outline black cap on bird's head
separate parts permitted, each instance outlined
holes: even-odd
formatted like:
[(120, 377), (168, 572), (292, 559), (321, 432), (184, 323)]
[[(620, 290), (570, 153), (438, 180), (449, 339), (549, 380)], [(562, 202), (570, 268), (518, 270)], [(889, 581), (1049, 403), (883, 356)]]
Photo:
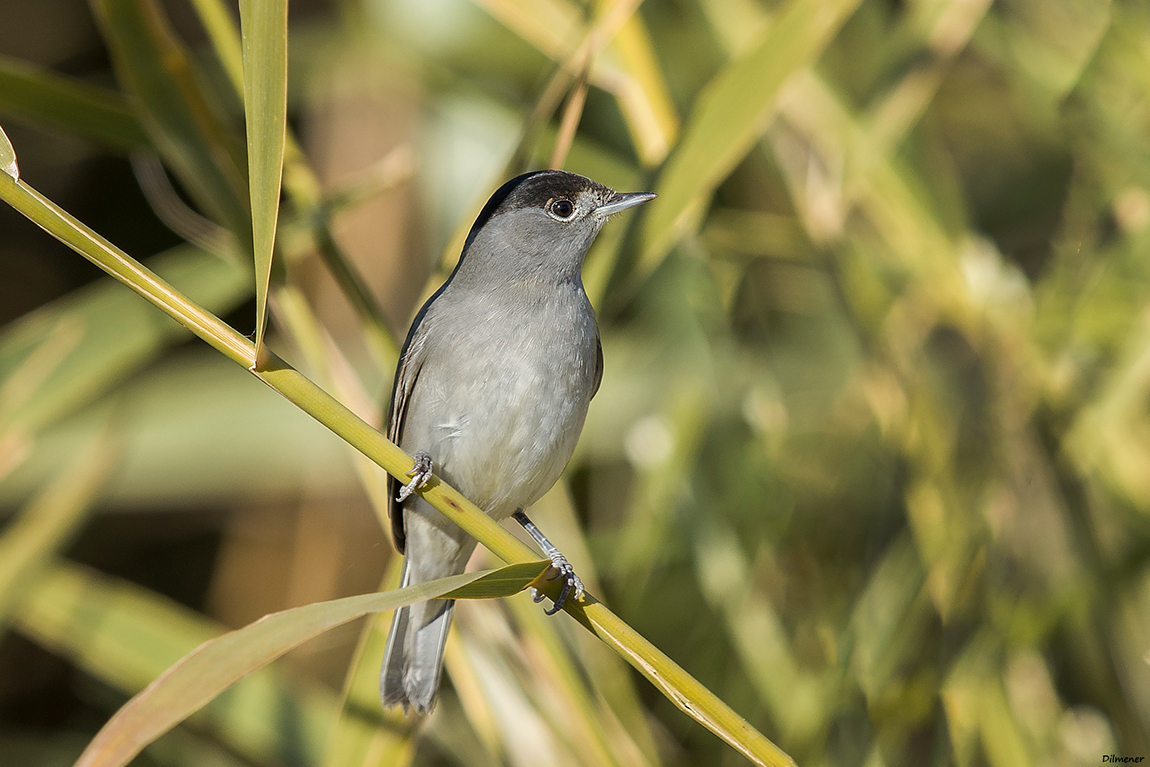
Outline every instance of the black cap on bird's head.
[(654, 198), (655, 194), (647, 192), (619, 193), (588, 178), (562, 170), (544, 170), (523, 174), (508, 181), (493, 193), (479, 214), (470, 231), (464, 247), (465, 254), (478, 234), (494, 220), (508, 214), (530, 211), (542, 214), (546, 219), (538, 218), (538, 223), (543, 224), (549, 221), (556, 236), (563, 237), (568, 229), (570, 236), (580, 239), (587, 234), (592, 238), (599, 228), (611, 215)]

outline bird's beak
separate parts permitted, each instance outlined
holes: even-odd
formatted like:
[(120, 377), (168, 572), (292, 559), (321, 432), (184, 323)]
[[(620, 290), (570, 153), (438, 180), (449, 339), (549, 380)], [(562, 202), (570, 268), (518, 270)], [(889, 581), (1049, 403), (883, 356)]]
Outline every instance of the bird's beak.
[(657, 195), (650, 192), (634, 192), (630, 193), (617, 193), (612, 197), (610, 201), (596, 210), (596, 214), (605, 218), (624, 210), (641, 204), (655, 198)]

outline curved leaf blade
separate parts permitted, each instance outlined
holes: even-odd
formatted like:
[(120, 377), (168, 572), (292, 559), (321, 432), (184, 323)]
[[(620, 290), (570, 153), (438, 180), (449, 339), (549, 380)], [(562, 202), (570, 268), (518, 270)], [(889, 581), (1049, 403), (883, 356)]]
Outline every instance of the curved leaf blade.
[(389, 592), (362, 595), (303, 606), (268, 615), (254, 623), (206, 642), (164, 673), (120, 709), (93, 740), (77, 762), (75, 767), (118, 767), (128, 764), (143, 748), (224, 691), (227, 687), (311, 638), (366, 614), (392, 610), (430, 598), (487, 598), (512, 595), (525, 588), (550, 565), (541, 561), (512, 565), (492, 571), (454, 576)]
[[(202, 644), (227, 630), (207, 617), (146, 588), (71, 562), (56, 560), (27, 591), (13, 611), (14, 628), (26, 638), (67, 661), (77, 669), (127, 696), (137, 694), (167, 669)], [(320, 683), (294, 678), (273, 664), (242, 679), (190, 718), (188, 724), (221, 744), (247, 764), (282, 764), (281, 742), (288, 736), (304, 764), (316, 764), (323, 749), (323, 737), (336, 710), (335, 695)], [(275, 715), (290, 710), (289, 718)]]

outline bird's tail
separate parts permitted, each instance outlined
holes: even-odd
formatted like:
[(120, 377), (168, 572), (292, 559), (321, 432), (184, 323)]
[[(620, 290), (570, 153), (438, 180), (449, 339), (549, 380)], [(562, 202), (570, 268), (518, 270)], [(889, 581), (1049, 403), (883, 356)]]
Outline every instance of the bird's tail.
[(441, 677), (444, 649), (454, 607), (454, 600), (430, 600), (396, 610), (380, 676), (381, 699), (384, 707), (402, 706), (421, 714), (429, 713), (435, 701)]
[[(421, 714), (429, 713), (434, 705), (441, 678), (444, 650), (454, 608), (454, 600), (435, 599), (417, 603), (397, 610), (393, 620), (380, 677), (381, 698), (384, 707), (402, 706)], [(429, 524), (425, 526), (420, 519), (412, 526), (414, 515), (408, 515), (408, 536), (402, 586), (414, 585), (461, 572), (474, 545), (474, 539), (462, 544)], [(426, 546), (432, 538), (437, 545)]]

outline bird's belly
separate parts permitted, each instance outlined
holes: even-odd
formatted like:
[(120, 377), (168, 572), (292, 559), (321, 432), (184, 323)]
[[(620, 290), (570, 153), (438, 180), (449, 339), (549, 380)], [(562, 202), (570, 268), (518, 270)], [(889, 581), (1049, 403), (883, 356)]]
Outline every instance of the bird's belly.
[(584, 421), (591, 394), (593, 370), (588, 367), (585, 354), (555, 355), (553, 349), (534, 357), (511, 345), (505, 353), (487, 356), (471, 365), (457, 363), (453, 377), (436, 376), (434, 380), (455, 380), (451, 389), (435, 386), (428, 393), (437, 400), (426, 410), (432, 417), (425, 426), (429, 449), (440, 475), (497, 519), (534, 502), (555, 483), (572, 454)]
[(444, 446), (444, 470), (457, 478), (460, 488), (494, 516), (502, 517), (537, 500), (558, 478), (573, 452), (583, 421), (586, 409), (566, 408), (561, 410), (526, 407), (518, 410), (512, 418), (500, 418), (497, 412), (471, 415), (472, 428), (463, 430), (455, 440)]

